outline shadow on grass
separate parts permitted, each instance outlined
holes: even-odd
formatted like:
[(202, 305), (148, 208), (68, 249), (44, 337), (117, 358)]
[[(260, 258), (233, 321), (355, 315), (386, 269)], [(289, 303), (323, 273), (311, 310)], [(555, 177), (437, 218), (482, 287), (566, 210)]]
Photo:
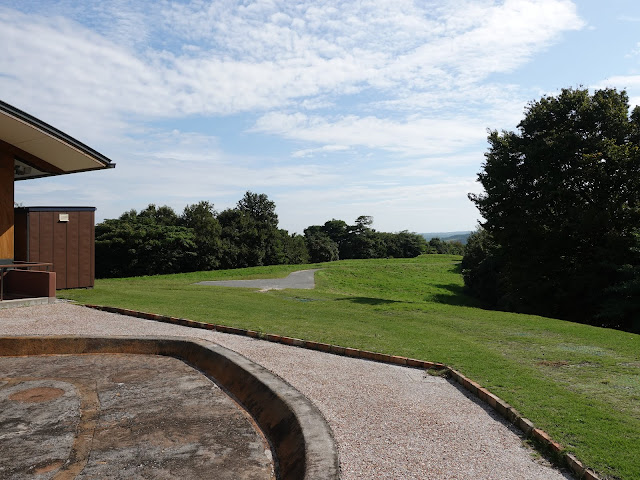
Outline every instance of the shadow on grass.
[(445, 304), (457, 306), (479, 307), (479, 303), (477, 300), (467, 295), (464, 291), (464, 287), (457, 284), (438, 284), (434, 286), (440, 289), (445, 290), (448, 292), (434, 295), (426, 299)]
[(461, 262), (457, 262), (457, 263), (453, 265), (451, 269), (449, 271), (453, 273), (460, 274), (462, 274), (462, 266)]
[(378, 298), (366, 297), (351, 297), (347, 298), (339, 298), (335, 301), (346, 301), (352, 303), (360, 304), (365, 305), (385, 305), (401, 303), (408, 303), (402, 301), (382, 299)]

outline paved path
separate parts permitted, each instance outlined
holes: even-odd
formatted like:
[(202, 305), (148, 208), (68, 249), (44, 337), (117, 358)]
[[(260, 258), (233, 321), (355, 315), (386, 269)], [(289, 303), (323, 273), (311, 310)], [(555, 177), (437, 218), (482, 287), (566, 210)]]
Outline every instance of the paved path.
[(202, 285), (230, 287), (253, 288), (264, 290), (297, 289), (315, 289), (314, 273), (319, 269), (310, 269), (293, 272), (284, 278), (248, 280), (205, 281), (196, 283)]
[(200, 338), (225, 346), (266, 367), (287, 381), (314, 402), (331, 426), (338, 446), (343, 479), (463, 480), (467, 479), (500, 480), (558, 480), (570, 478), (541, 461), (523, 442), (517, 431), (499, 418), (489, 409), (443, 378), (427, 376), (420, 370), (345, 357), (232, 335), (127, 317), (68, 304), (61, 303), (0, 311), (0, 335), (66, 334), (87, 335), (164, 335)]

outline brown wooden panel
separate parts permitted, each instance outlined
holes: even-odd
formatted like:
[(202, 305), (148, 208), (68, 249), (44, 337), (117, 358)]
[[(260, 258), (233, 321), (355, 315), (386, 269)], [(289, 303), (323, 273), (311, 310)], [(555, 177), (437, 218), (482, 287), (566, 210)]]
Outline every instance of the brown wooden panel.
[(14, 219), (15, 217), (14, 236), (14, 259), (18, 261), (28, 261), (28, 229), (27, 225), (28, 219), (28, 215), (27, 211), (24, 210), (15, 212)]
[(0, 150), (0, 259), (9, 260), (14, 260), (14, 162), (13, 157), (3, 150)]
[(96, 212), (92, 211), (87, 213), (90, 219), (91, 231), (89, 239), (90, 241), (90, 282), (89, 287), (93, 287), (95, 279), (95, 213)]
[(94, 277), (92, 269), (94, 236), (93, 231), (93, 212), (80, 212), (79, 227), (78, 257), (79, 267), (79, 276), (78, 287), (89, 287), (93, 286), (93, 279)]
[(33, 262), (41, 262), (40, 253), (40, 212), (30, 212), (28, 216), (28, 261)]
[(67, 272), (67, 230), (68, 222), (60, 222), (58, 219), (60, 212), (53, 212), (53, 232), (54, 236), (53, 241), (53, 269), (56, 273), (57, 284), (57, 288), (60, 289), (66, 288), (67, 280), (66, 276)]
[(24, 270), (16, 269), (7, 272), (5, 279), (5, 291), (13, 295), (17, 294), (21, 296), (34, 297), (55, 297), (56, 286), (55, 283), (55, 272), (51, 272), (32, 270)]
[[(39, 257), (38, 262), (54, 263), (54, 212), (39, 212)], [(55, 272), (55, 264), (53, 269)]]
[(83, 212), (69, 212), (69, 221), (67, 224), (67, 235), (66, 250), (67, 256), (66, 260), (67, 264), (66, 275), (66, 284), (64, 288), (77, 288), (79, 285), (79, 222)]

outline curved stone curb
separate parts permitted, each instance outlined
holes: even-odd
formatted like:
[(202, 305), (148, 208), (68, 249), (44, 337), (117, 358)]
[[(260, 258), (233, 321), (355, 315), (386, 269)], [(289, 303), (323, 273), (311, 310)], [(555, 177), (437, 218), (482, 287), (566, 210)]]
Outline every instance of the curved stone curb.
[(362, 350), (323, 343), (270, 334), (244, 329), (143, 312), (114, 307), (85, 304), (86, 307), (139, 318), (201, 329), (215, 330), (220, 332), (245, 336), (282, 344), (322, 351), (327, 353), (416, 368), (440, 370), (444, 371), (446, 376), (459, 384), (487, 404), (500, 415), (522, 431), (527, 438), (532, 438), (542, 449), (550, 452), (557, 458), (561, 459), (568, 468), (581, 480), (601, 480), (594, 471), (588, 468), (573, 455), (565, 451), (563, 446), (552, 440), (548, 434), (534, 425), (529, 419), (525, 418), (512, 406), (489, 391), (452, 368), (444, 364)]
[(336, 480), (340, 479), (337, 449), (328, 424), (317, 408), (296, 389), (263, 367), (230, 350), (211, 342), (175, 337), (116, 337), (48, 336), (16, 337), (0, 337), (0, 356), (17, 356), (59, 354), (95, 354), (116, 353), (172, 356), (185, 361), (213, 379), (237, 400), (250, 413), (269, 441), (272, 446), (278, 477), (284, 480)]

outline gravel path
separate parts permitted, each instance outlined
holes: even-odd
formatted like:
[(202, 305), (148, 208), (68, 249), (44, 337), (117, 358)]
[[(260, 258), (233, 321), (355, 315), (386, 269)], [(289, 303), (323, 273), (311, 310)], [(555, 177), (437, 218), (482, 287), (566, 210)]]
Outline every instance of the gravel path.
[(426, 376), (419, 370), (333, 355), (217, 332), (166, 324), (103, 312), (69, 304), (59, 304), (19, 308), (0, 311), (0, 335), (163, 335), (193, 337), (212, 341), (231, 349), (264, 366), (283, 378), (314, 402), (328, 421), (334, 433), (338, 446), (343, 479), (415, 479), (556, 480), (569, 478), (536, 458), (532, 451), (524, 445), (515, 430), (482, 405), (442, 378)]
[(249, 288), (258, 288), (264, 291), (268, 290), (293, 289), (315, 289), (314, 273), (319, 269), (309, 269), (293, 272), (284, 278), (245, 280), (201, 281), (196, 284), (201, 285)]

